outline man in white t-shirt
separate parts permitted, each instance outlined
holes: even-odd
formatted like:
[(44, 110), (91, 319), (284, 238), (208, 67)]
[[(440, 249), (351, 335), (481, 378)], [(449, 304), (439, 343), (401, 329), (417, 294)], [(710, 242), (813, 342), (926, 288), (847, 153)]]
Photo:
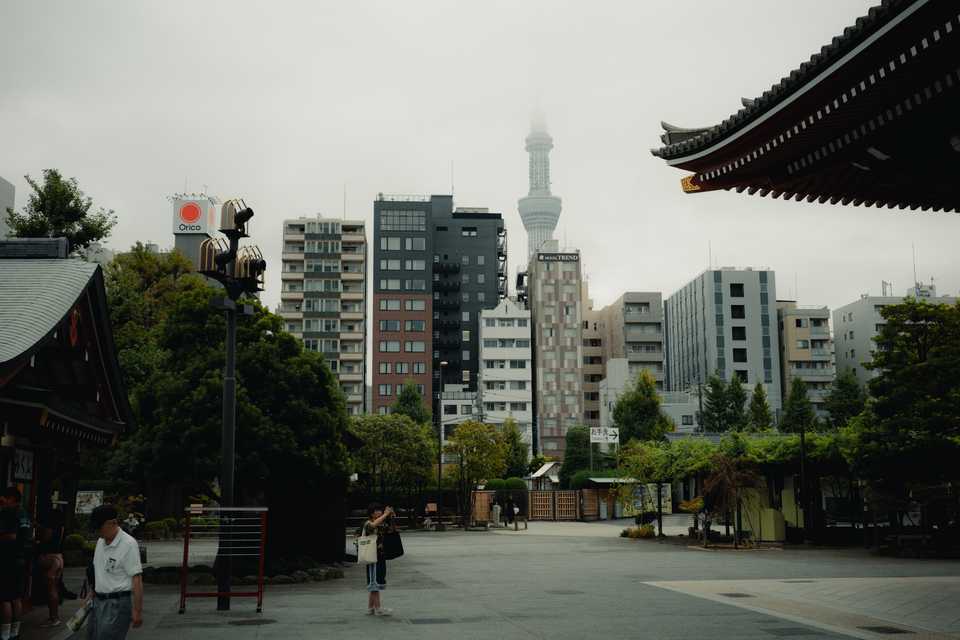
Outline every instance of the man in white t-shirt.
[(97, 543), (93, 562), (95, 583), (92, 592), (93, 605), (88, 622), (88, 640), (121, 640), (125, 638), (131, 625), (135, 628), (142, 626), (142, 608), (143, 596), (142, 569), (137, 541), (119, 527), (117, 510), (111, 505), (106, 504), (95, 508), (91, 516), (91, 524), (99, 533), (100, 537)]

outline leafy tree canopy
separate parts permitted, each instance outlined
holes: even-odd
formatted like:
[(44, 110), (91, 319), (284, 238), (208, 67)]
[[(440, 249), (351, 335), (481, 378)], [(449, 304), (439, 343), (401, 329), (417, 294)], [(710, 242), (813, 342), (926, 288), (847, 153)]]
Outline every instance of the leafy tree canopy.
[(860, 414), (865, 409), (866, 395), (855, 375), (850, 369), (845, 369), (835, 378), (830, 392), (825, 400), (825, 407), (830, 415), (830, 424), (835, 430), (844, 427), (854, 417)]
[(356, 416), (351, 419), (350, 429), (362, 441), (362, 445), (354, 456), (356, 468), (364, 477), (372, 494), (379, 490), (383, 494), (386, 488), (408, 488), (431, 480), (436, 458), (436, 445), (433, 434), (428, 425), (416, 423), (406, 415), (394, 413), (387, 415), (372, 415)]
[(590, 468), (590, 429), (582, 425), (569, 428), (566, 434), (564, 456), (559, 475), (561, 488), (567, 488), (571, 479), (576, 472)]
[(24, 238), (67, 237), (72, 251), (83, 250), (92, 243), (108, 237), (117, 221), (113, 210), (107, 211), (101, 208), (92, 212), (93, 200), (85, 195), (75, 178), (65, 179), (57, 169), (45, 169), (43, 173), (43, 182), (39, 183), (28, 175), (24, 176), (33, 191), (29, 196), (27, 204), (19, 214), (11, 209), (0, 213), (6, 216), (13, 236)]
[(431, 413), (425, 404), (421, 395), (414, 383), (408, 381), (404, 383), (402, 388), (399, 392), (396, 400), (392, 407), (392, 413), (405, 415), (418, 424), (429, 424), (431, 421)]
[(747, 428), (748, 418), (746, 411), (747, 394), (738, 375), (734, 375), (727, 385), (726, 392), (726, 407), (727, 415), (725, 420), (726, 430), (735, 431), (742, 431)]
[(792, 380), (791, 387), (784, 406), (783, 416), (780, 426), (780, 431), (791, 433), (811, 432), (817, 421), (813, 407), (808, 397), (805, 383), (801, 378), (797, 377)]
[(718, 373), (714, 373), (707, 379), (706, 391), (703, 401), (703, 409), (700, 422), (705, 431), (720, 433), (728, 431), (730, 427), (728, 420), (731, 413), (729, 409), (729, 396), (726, 385)]
[(508, 477), (523, 477), (527, 473), (528, 455), (528, 448), (526, 444), (523, 440), (522, 435), (516, 422), (513, 418), (507, 418), (502, 427), (502, 435), (507, 449), (506, 458), (506, 468), (505, 475)]
[(620, 431), (620, 441), (626, 443), (633, 439), (642, 440), (661, 440), (668, 431), (672, 430), (672, 424), (660, 411), (660, 401), (653, 376), (649, 372), (644, 370), (637, 377), (633, 387), (626, 390), (617, 400), (613, 410), (613, 423)]
[(748, 413), (748, 419), (747, 430), (753, 432), (766, 432), (771, 430), (773, 423), (771, 411), (768, 403), (765, 389), (762, 383), (757, 382), (751, 397)]

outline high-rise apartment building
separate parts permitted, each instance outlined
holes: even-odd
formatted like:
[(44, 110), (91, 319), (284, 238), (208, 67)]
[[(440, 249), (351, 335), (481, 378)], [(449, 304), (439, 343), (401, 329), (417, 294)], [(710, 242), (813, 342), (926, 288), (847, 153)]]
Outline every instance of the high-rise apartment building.
[(424, 397), (433, 399), (434, 412), (439, 410), (434, 393), (445, 384), (463, 385), (465, 391), (475, 391), (479, 362), (478, 320), (481, 310), (494, 307), (506, 293), (506, 232), (501, 215), (481, 208), (453, 208), (452, 196), (381, 196), (374, 202), (374, 317), (373, 338), (374, 360), (373, 385), (374, 411), (385, 414), (405, 381), (414, 382)]
[(662, 296), (660, 292), (626, 292), (619, 298), (599, 311), (602, 336), (603, 355), (605, 361), (616, 358), (625, 358), (628, 363), (628, 377), (633, 380), (644, 369), (654, 377), (658, 391), (664, 390), (665, 368), (664, 326)]
[(366, 291), (367, 249), (365, 223), (361, 220), (345, 220), (316, 217), (291, 219), (283, 221), (282, 280), (280, 312), (287, 330), (303, 340), (306, 349), (322, 354), (332, 371), (337, 375), (346, 398), (348, 413), (358, 416), (367, 410), (365, 399)]
[(829, 417), (824, 404), (832, 386), (835, 375), (832, 343), (830, 335), (830, 310), (826, 307), (798, 307), (794, 301), (777, 301), (780, 353), (782, 398), (785, 403), (794, 379), (798, 378), (804, 381), (809, 399), (819, 418)]
[(585, 281), (582, 286), (582, 295), (581, 305), (583, 317), (582, 326), (582, 363), (583, 425), (590, 427), (599, 427), (601, 414), (600, 399), (600, 382), (604, 377), (605, 371), (603, 315), (600, 310), (594, 310), (592, 301), (588, 295), (588, 286)]
[(583, 424), (584, 406), (582, 373), (583, 369), (583, 281), (579, 250), (560, 252), (555, 239), (545, 243), (530, 260), (527, 277), (527, 293), (534, 330), (534, 363), (535, 407), (537, 419), (534, 443), (538, 452), (561, 459), (564, 452), (566, 431), (571, 427)]
[(480, 345), (479, 400), (482, 404), (482, 419), (488, 424), (503, 424), (508, 418), (515, 421), (528, 448), (528, 454), (532, 456), (533, 444), (533, 377), (531, 312), (515, 301), (504, 298), (496, 308), (482, 311), (480, 325)]
[(14, 209), (15, 203), (15, 186), (1, 177), (0, 178), (0, 241), (9, 235), (8, 216), (8, 209)]
[(561, 211), (561, 199), (551, 193), (550, 163), (549, 154), (553, 146), (553, 138), (547, 133), (545, 123), (537, 117), (532, 124), (531, 131), (525, 141), (525, 148), (529, 155), (529, 194), (518, 201), (519, 212), (528, 237), (527, 258), (531, 261), (543, 243), (553, 239), (553, 232), (556, 228)]
[(777, 414), (781, 407), (779, 344), (777, 326), (775, 276), (774, 271), (724, 268), (705, 271), (668, 298), (665, 303), (664, 316), (667, 350), (667, 388), (672, 391), (686, 391), (706, 381), (715, 371), (726, 381), (737, 375), (745, 385), (763, 384), (772, 410)]
[(891, 296), (870, 296), (865, 294), (858, 300), (833, 310), (834, 348), (837, 373), (850, 369), (863, 387), (879, 373), (865, 367), (873, 360), (872, 354), (876, 347), (873, 339), (880, 331), (885, 321), (880, 312), (884, 306), (902, 303), (905, 298), (914, 298), (932, 304), (955, 304), (958, 298), (947, 296), (938, 296), (934, 285), (924, 285), (919, 283), (906, 291), (903, 297)]

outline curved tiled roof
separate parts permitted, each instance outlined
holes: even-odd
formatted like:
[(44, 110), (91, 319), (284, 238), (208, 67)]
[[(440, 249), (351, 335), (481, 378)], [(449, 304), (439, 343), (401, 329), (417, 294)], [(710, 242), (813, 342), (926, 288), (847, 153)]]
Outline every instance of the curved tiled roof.
[[(699, 151), (742, 128), (792, 94), (889, 22), (917, 0), (883, 0), (880, 4), (871, 8), (866, 15), (858, 18), (855, 24), (847, 28), (819, 51), (757, 98), (743, 101), (745, 106), (719, 124), (702, 130), (698, 134), (653, 150), (653, 155), (666, 159), (672, 159)], [(686, 130), (693, 133), (697, 130)]]
[(0, 259), (0, 364), (4, 364), (29, 350), (51, 332), (67, 314), (82, 294), (99, 268), (98, 264), (72, 259)]

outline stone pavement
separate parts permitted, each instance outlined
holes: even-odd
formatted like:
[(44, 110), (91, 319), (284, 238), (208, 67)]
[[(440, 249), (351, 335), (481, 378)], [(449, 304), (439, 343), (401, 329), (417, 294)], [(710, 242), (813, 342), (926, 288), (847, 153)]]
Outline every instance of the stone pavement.
[[(514, 639), (653, 638), (663, 640), (721, 636), (748, 640), (803, 636), (810, 638), (883, 638), (888, 634), (858, 628), (886, 626), (913, 632), (904, 638), (960, 638), (956, 625), (960, 566), (958, 562), (875, 558), (860, 550), (704, 551), (671, 544), (618, 538), (622, 523), (531, 523), (528, 531), (418, 533), (405, 536), (406, 557), (390, 562), (384, 604), (395, 609), (394, 618), (376, 618), (365, 615), (366, 596), (361, 568), (352, 565), (343, 580), (267, 587), (263, 614), (255, 614), (253, 600), (236, 600), (230, 613), (216, 613), (213, 600), (189, 600), (186, 615), (177, 615), (177, 588), (148, 585), (144, 628), (128, 635), (131, 640), (246, 638), (355, 638), (367, 635), (400, 639), (479, 638)], [(24, 640), (50, 638), (28, 629)]]

